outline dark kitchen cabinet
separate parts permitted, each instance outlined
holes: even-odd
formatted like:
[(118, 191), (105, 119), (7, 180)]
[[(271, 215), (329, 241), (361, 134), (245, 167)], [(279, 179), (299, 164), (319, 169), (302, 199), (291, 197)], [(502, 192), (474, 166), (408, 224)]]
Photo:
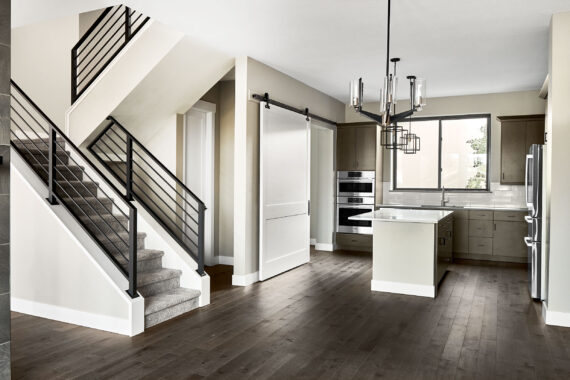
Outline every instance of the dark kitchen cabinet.
[(544, 144), (544, 140), (545, 120), (544, 115), (526, 115), (522, 116), (502, 116), (497, 118), (501, 124), (501, 175), (500, 182), (503, 184), (524, 184), (526, 157), (531, 144)]
[(376, 170), (376, 124), (340, 124), (337, 128), (337, 170), (342, 171), (356, 170), (361, 171), (372, 171)]

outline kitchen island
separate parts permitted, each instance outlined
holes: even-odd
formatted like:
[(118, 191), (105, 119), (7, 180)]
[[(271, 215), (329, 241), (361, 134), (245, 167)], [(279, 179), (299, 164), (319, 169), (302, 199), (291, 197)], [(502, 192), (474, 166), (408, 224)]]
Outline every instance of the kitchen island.
[(371, 284), (371, 290), (428, 297), (435, 297), (437, 293), (437, 287), (443, 277), (452, 257), (452, 247), (453, 211), (441, 210), (380, 209), (375, 211), (354, 216), (350, 219), (357, 220), (372, 220), (373, 234), (373, 272)]

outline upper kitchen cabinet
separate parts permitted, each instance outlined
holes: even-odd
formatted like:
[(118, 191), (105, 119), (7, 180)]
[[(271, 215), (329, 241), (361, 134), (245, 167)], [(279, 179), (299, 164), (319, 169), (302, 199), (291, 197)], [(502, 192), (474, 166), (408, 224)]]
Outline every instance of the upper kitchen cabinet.
[(501, 116), (497, 118), (501, 124), (501, 184), (524, 184), (526, 155), (529, 150), (531, 144), (544, 144), (544, 136), (545, 120), (544, 115), (524, 115), (522, 116)]
[(376, 124), (362, 124), (339, 124), (337, 128), (337, 170), (342, 171), (356, 170), (361, 171), (372, 171), (376, 170)]

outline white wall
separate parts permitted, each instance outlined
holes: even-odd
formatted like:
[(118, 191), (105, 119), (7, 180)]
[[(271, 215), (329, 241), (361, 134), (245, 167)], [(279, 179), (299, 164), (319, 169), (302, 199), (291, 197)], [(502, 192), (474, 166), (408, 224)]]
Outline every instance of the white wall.
[(308, 107), (312, 113), (334, 120), (342, 121), (344, 117), (344, 106), (341, 102), (298, 81), (268, 66), (247, 57), (241, 56), (236, 59), (236, 93), (234, 158), (234, 284), (246, 284), (256, 281), (258, 268), (259, 182), (259, 102), (248, 99), (248, 93), (269, 93), (271, 98), (301, 109)]
[(46, 202), (47, 190), (37, 177), (16, 153), (12, 152), (11, 175), (11, 189), (10, 208), (19, 212), (13, 212), (11, 218), (11, 274), (12, 310), (43, 317), (132, 336), (144, 331), (144, 301), (142, 297), (131, 299), (127, 294), (128, 283), (126, 279), (66, 210), (61, 206), (52, 207)]
[(333, 238), (335, 223), (335, 167), (334, 162), (335, 158), (334, 154), (335, 146), (335, 130), (320, 126), (318, 122), (312, 120), (311, 127), (311, 212), (310, 218), (311, 222), (311, 240), (315, 241), (315, 248), (319, 250), (333, 250)]
[(546, 323), (570, 327), (570, 298), (569, 294), (570, 284), (570, 223), (568, 219), (570, 212), (570, 198), (567, 193), (570, 186), (570, 171), (568, 167), (570, 160), (570, 151), (567, 146), (570, 139), (570, 109), (567, 104), (570, 99), (570, 34), (570, 12), (553, 15), (550, 28), (550, 50), (549, 69), (550, 79), (548, 97), (547, 138), (547, 183), (546, 190), (549, 233), (548, 282), (548, 297), (545, 305), (548, 309), (546, 313)]
[(71, 104), (71, 50), (78, 39), (78, 16), (69, 16), (36, 24), (13, 28), (11, 38), (12, 46), (11, 75), (14, 80), (49, 117), (62, 129), (65, 125), (65, 113)]

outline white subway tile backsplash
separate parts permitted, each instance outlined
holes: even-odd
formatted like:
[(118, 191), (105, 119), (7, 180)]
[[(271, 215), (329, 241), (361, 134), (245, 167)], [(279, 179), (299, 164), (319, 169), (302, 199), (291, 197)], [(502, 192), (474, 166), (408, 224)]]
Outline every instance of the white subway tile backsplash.
[[(449, 204), (467, 206), (471, 205), (490, 206), (510, 206), (525, 207), (525, 190), (524, 186), (510, 185), (502, 185), (499, 183), (491, 183), (491, 192), (485, 193), (458, 193), (448, 192), (445, 197), (449, 199)], [(430, 204), (436, 205), (440, 203), (441, 199), (441, 193), (437, 192), (405, 191), (390, 191), (390, 182), (384, 182), (383, 190), (383, 204), (425, 205)]]

